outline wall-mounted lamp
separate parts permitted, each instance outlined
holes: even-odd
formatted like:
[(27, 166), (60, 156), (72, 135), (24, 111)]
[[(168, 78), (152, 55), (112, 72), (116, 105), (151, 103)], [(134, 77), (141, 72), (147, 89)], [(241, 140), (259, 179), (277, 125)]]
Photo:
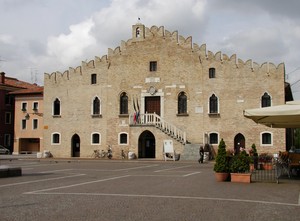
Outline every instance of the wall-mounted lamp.
[(25, 119), (28, 120), (29, 120), (30, 116), (28, 113), (25, 115)]

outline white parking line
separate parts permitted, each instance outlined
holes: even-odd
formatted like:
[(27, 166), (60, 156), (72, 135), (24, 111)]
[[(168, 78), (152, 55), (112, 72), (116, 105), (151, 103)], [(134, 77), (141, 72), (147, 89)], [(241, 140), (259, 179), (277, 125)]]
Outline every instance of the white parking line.
[(41, 174), (48, 173), (61, 172), (73, 170), (74, 169), (61, 169), (63, 170), (58, 170), (46, 171), (38, 172), (39, 173), (43, 173)]
[(25, 194), (34, 194), (46, 191), (48, 191), (62, 189), (74, 187), (78, 186), (91, 184), (94, 183), (103, 182), (111, 180), (119, 179), (131, 176), (129, 175), (124, 175), (126, 176), (121, 176), (109, 178), (98, 180), (87, 182), (79, 183), (66, 186), (63, 186), (51, 188), (45, 189), (29, 192), (22, 193)]
[(153, 172), (159, 172), (173, 170), (184, 168), (191, 167), (191, 165), (186, 165), (188, 166), (176, 167), (164, 169), (158, 170)]
[(152, 165), (148, 165), (144, 166), (136, 167), (127, 168), (114, 170), (115, 171), (121, 171), (132, 170), (146, 168), (160, 166), (158, 164), (154, 164)]
[(84, 176), (86, 174), (76, 174), (74, 175), (66, 176), (53, 178), (43, 179), (38, 180), (30, 181), (15, 183), (8, 184), (2, 185), (0, 185), (0, 187), (4, 187), (13, 186), (27, 184), (41, 182), (49, 181), (54, 180), (56, 180), (68, 178), (80, 176)]
[(184, 175), (182, 176), (185, 177), (197, 174), (202, 173), (200, 172), (193, 172), (195, 173), (191, 173)]
[[(32, 194), (53, 195), (71, 195), (92, 196), (100, 196), (121, 197), (126, 197), (147, 198), (153, 198), (172, 199), (176, 199), (197, 200), (202, 200), (219, 201), (240, 202), (244, 203), (263, 204), (276, 205), (287, 206), (291, 206), (300, 207), (300, 204), (286, 203), (280, 202), (264, 201), (256, 200), (238, 199), (222, 198), (204, 197), (198, 196), (200, 197), (184, 196), (177, 196), (171, 195), (173, 196), (165, 195), (148, 195), (128, 194), (119, 194), (99, 193), (52, 193), (42, 192), (43, 190), (42, 191), (28, 192), (24, 194)], [(54, 189), (56, 188), (51, 188)]]
[(27, 163), (26, 164), (22, 164), (18, 165), (18, 164), (15, 165), (23, 168), (32, 167), (42, 167), (52, 165), (52, 166), (56, 164), (51, 163), (53, 164), (45, 164), (31, 163)]

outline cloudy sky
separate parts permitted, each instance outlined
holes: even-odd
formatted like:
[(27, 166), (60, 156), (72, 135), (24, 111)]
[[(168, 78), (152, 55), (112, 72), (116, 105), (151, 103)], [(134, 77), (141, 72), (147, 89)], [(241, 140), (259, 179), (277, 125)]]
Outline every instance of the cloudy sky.
[(7, 76), (15, 77), (21, 80), (43, 84), (43, 74), (58, 71), (63, 72), (70, 67), (76, 67), (81, 65), (81, 61), (87, 61), (107, 54), (107, 49), (119, 46), (121, 41), (131, 38), (131, 26), (137, 22), (139, 16), (142, 23), (149, 27), (154, 25), (161, 26), (172, 32), (177, 30), (184, 37), (192, 36), (194, 42), (200, 45), (207, 44), (207, 49), (215, 53), (219, 51), (230, 56), (236, 53), (238, 58), (245, 61), (250, 59), (258, 63), (271, 62), (277, 65), (284, 61), (287, 75), (287, 81), (291, 83), (295, 99), (300, 101), (300, 0), (294, 0), (157, 0), (6, 0), (0, 0), (1, 17), (0, 26), (0, 70), (5, 72)]

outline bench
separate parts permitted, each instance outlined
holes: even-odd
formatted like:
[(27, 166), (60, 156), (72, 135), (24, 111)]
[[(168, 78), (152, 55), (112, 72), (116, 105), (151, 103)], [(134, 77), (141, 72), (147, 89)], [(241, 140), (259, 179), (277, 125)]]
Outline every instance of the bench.
[(289, 153), (289, 168), (290, 170), (295, 169), (300, 169), (300, 153)]
[[(297, 175), (300, 175), (300, 153), (289, 152), (287, 151), (283, 152), (279, 151), (278, 157), (276, 161), (277, 165), (278, 167), (279, 165), (279, 171), (284, 170), (287, 174), (289, 178), (292, 176), (293, 172)], [(275, 157), (274, 159), (276, 159)]]

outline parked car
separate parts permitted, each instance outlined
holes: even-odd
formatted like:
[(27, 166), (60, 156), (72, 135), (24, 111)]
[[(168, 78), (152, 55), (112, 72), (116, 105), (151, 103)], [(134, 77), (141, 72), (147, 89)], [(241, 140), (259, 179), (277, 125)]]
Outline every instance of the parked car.
[(0, 146), (0, 154), (10, 154), (10, 150), (1, 145)]

